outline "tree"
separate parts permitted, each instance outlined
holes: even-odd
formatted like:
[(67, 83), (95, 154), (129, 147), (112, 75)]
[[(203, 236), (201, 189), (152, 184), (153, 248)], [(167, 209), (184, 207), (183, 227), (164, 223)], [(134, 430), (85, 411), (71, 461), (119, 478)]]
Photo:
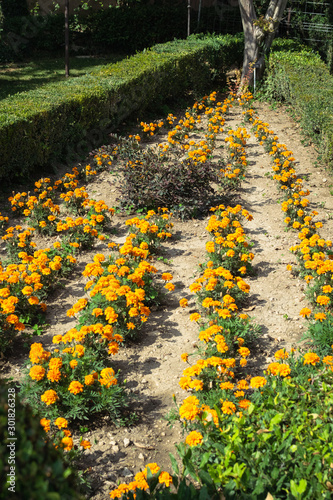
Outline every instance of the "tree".
[(248, 84), (253, 85), (253, 72), (254, 64), (256, 64), (256, 74), (259, 81), (262, 76), (265, 68), (265, 57), (270, 48), (280, 22), (288, 0), (270, 0), (266, 13), (258, 18), (254, 7), (253, 0), (239, 0), (239, 2), (245, 41), (243, 67), (241, 81), (241, 86), (242, 90)]

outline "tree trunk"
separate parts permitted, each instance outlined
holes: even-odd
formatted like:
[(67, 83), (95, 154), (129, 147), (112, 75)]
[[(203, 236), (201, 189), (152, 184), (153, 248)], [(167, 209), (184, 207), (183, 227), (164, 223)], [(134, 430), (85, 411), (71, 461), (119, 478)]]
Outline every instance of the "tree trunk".
[(253, 86), (254, 80), (254, 65), (256, 65), (256, 80), (260, 80), (263, 75), (265, 67), (265, 57), (269, 51), (286, 6), (288, 0), (270, 0), (266, 15), (262, 18), (258, 19), (253, 4), (253, 0), (239, 0), (240, 9), (245, 41), (243, 66), (240, 89), (241, 91), (249, 85)]

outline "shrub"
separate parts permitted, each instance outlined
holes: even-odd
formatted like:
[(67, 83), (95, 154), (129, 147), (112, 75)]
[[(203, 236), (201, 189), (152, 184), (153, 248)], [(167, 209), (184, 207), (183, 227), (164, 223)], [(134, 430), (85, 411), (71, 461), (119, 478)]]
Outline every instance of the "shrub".
[(85, 76), (47, 85), (30, 92), (18, 94), (3, 100), (0, 107), (0, 145), (2, 153), (0, 164), (0, 179), (28, 174), (33, 167), (45, 167), (51, 164), (55, 169), (60, 162), (79, 161), (85, 153), (103, 140), (110, 131), (133, 112), (144, 109), (152, 102), (179, 95), (188, 89), (193, 89), (197, 92), (204, 92), (219, 71), (223, 73), (243, 44), (241, 37), (223, 36), (225, 37), (192, 37), (156, 46), (149, 50)]
[[(0, 466), (2, 477), (0, 492), (1, 498), (19, 498), (61, 500), (84, 499), (79, 492), (78, 482), (74, 472), (65, 461), (63, 452), (59, 449), (55, 449), (51, 443), (45, 440), (46, 436), (39, 422), (39, 418), (34, 415), (31, 410), (22, 404), (19, 397), (15, 393), (15, 388), (0, 381), (0, 433), (1, 437), (0, 452)], [(15, 432), (16, 441), (9, 441), (10, 437), (7, 418), (9, 408), (15, 408)], [(10, 486), (8, 474), (14, 471), (15, 478), (15, 493), (7, 490)], [(8, 394), (13, 394), (15, 398), (8, 398)], [(11, 461), (15, 452), (15, 463)], [(15, 400), (15, 407), (11, 406)]]
[[(279, 40), (273, 47), (273, 51), (270, 57), (268, 75), (266, 83), (266, 96), (292, 105), (295, 113), (305, 133), (317, 147), (321, 160), (331, 168), (333, 167), (333, 129), (332, 114), (333, 78), (319, 56), (305, 49), (295, 53), (294, 48), (300, 46), (292, 44), (291, 51), (288, 43), (288, 51), (281, 50), (281, 43)], [(284, 48), (287, 42), (282, 42)]]

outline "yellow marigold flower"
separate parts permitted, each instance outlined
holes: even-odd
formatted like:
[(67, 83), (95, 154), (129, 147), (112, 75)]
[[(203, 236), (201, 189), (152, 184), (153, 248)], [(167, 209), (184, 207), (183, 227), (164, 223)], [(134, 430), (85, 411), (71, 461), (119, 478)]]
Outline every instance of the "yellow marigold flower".
[(249, 406), (251, 402), (249, 400), (245, 399), (238, 401), (238, 403), (239, 407), (243, 409), (247, 409)]
[(283, 359), (288, 359), (289, 355), (287, 351), (284, 348), (277, 351), (276, 352), (274, 356), (276, 360)]
[(196, 293), (202, 289), (202, 285), (199, 283), (194, 283), (190, 285), (189, 288), (192, 293)]
[(52, 382), (59, 382), (61, 378), (61, 374), (60, 370), (56, 369), (52, 369), (48, 371), (47, 376), (48, 380), (49, 380)]
[(320, 362), (320, 358), (316, 353), (310, 352), (309, 353), (305, 353), (303, 357), (303, 365), (310, 364), (314, 366), (319, 362)]
[(230, 382), (224, 382), (220, 383), (220, 388), (223, 390), (232, 390), (234, 388), (234, 384)]
[(187, 445), (192, 446), (196, 446), (202, 443), (203, 439), (203, 437), (201, 433), (197, 431), (193, 431), (187, 436), (185, 441)]
[(231, 415), (236, 412), (236, 408), (235, 404), (230, 401), (226, 400), (227, 401), (221, 401), (222, 403), (222, 412), (225, 414)]
[(245, 393), (246, 392), (238, 390), (234, 392), (234, 396), (237, 398), (242, 397), (244, 397)]
[(84, 386), (78, 381), (72, 381), (69, 386), (68, 389), (68, 391), (75, 395), (80, 393), (83, 392)]
[(181, 357), (182, 361), (187, 362), (188, 360), (188, 353), (184, 353), (180, 355), (182, 356)]
[(316, 302), (321, 305), (326, 305), (330, 303), (330, 298), (326, 296), (322, 295), (319, 295), (318, 297), (317, 295)]
[(323, 363), (333, 366), (333, 356), (328, 356), (330, 355), (326, 356), (322, 359)]
[(42, 396), (41, 394), (41, 399), (46, 405), (54, 404), (58, 398), (56, 391), (52, 390), (47, 390)]
[(194, 313), (190, 315), (190, 320), (193, 321), (198, 321), (201, 317), (202, 316), (198, 313)]
[(101, 377), (99, 380), (100, 384), (108, 388), (113, 385), (117, 385), (117, 379), (116, 379), (114, 370), (111, 368), (106, 368), (101, 371)]
[(63, 362), (61, 358), (51, 358), (49, 362), (49, 369), (60, 369), (62, 366)]
[(94, 376), (91, 373), (90, 375), (86, 375), (84, 379), (85, 385), (89, 386), (94, 384), (95, 380)]
[(146, 465), (144, 473), (145, 471), (146, 473), (148, 468), (149, 468), (151, 473), (153, 474), (157, 474), (160, 470), (160, 467), (156, 464), (158, 463), (150, 463)]
[(171, 283), (167, 283), (164, 287), (169, 291), (173, 291), (175, 289), (175, 285)]
[(45, 370), (42, 366), (36, 365), (32, 367), (29, 372), (29, 376), (34, 380), (35, 380), (39, 381), (43, 379), (45, 375)]
[(299, 314), (301, 315), (299, 316), (305, 317), (303, 318), (308, 317), (311, 315), (311, 311), (310, 309), (305, 307), (305, 308), (302, 309)]
[(83, 440), (80, 442), (80, 446), (84, 447), (82, 448), (85, 449), (90, 449), (92, 445), (91, 445), (90, 441), (86, 440)]
[(61, 444), (65, 451), (70, 451), (72, 449), (74, 445), (73, 440), (71, 437), (64, 437), (61, 442)]
[(246, 357), (250, 355), (250, 350), (248, 348), (244, 347), (240, 347), (238, 350), (239, 354), (243, 357)]
[(179, 412), (180, 418), (188, 420), (194, 420), (199, 413), (199, 407), (198, 409), (199, 401), (195, 396), (189, 396), (189, 397), (185, 399), (181, 407), (179, 408)]
[(209, 253), (214, 253), (215, 251), (215, 245), (213, 241), (210, 241), (206, 243), (206, 251)]
[(181, 299), (180, 298), (179, 305), (184, 308), (188, 306), (188, 300), (185, 298)]
[(76, 368), (78, 364), (77, 360), (71, 360), (69, 364), (72, 369), (75, 369)]
[(54, 423), (59, 429), (66, 428), (67, 428), (68, 424), (68, 421), (64, 418), (60, 417), (56, 419)]
[(47, 418), (42, 418), (40, 421), (40, 423), (44, 429), (45, 432), (48, 432), (50, 430), (50, 426), (51, 420), (45, 419)]
[(240, 363), (241, 368), (242, 367), (245, 367), (247, 364), (247, 360), (244, 358), (242, 358), (239, 363)]
[(249, 388), (249, 384), (248, 383), (245, 379), (242, 379), (237, 382), (237, 388), (240, 390), (247, 390)]
[(267, 381), (264, 377), (260, 376), (256, 376), (258, 377), (252, 377), (250, 381), (250, 386), (253, 388), (260, 388), (265, 386), (267, 382)]
[(172, 477), (168, 472), (164, 471), (163, 470), (159, 476), (159, 483), (161, 484), (165, 484), (166, 487), (169, 487), (172, 482)]
[(170, 273), (164, 273), (161, 275), (161, 279), (165, 281), (169, 281), (173, 279), (173, 275)]
[(192, 380), (189, 384), (189, 388), (194, 390), (197, 391), (203, 390), (203, 381), (196, 379), (194, 380)]

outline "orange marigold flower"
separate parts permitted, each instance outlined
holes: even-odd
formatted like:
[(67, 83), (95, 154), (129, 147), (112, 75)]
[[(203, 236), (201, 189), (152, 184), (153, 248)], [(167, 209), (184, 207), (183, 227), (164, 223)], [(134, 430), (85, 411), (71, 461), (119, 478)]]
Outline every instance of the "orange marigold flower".
[(184, 308), (188, 306), (188, 300), (185, 298), (181, 299), (180, 298), (179, 305)]
[(42, 396), (41, 394), (41, 399), (46, 405), (54, 404), (58, 398), (56, 391), (52, 390), (47, 390)]
[(310, 309), (305, 307), (305, 308), (302, 309), (299, 314), (301, 315), (299, 316), (305, 317), (303, 318), (308, 317), (311, 315), (311, 311)]
[(198, 321), (201, 317), (202, 316), (198, 313), (194, 313), (190, 315), (190, 320), (193, 321)]
[(245, 399), (238, 401), (238, 403), (239, 407), (243, 409), (247, 409), (249, 406), (251, 402), (249, 400)]
[(169, 281), (173, 279), (173, 275), (170, 273), (163, 273), (161, 277), (163, 279), (161, 280), (168, 281)]
[(83, 392), (84, 386), (78, 381), (72, 381), (69, 386), (68, 389), (68, 391), (75, 395), (80, 393)]
[(50, 430), (50, 426), (51, 420), (45, 419), (47, 418), (42, 418), (40, 421), (40, 423), (44, 429), (45, 432), (48, 432)]
[(330, 298), (328, 296), (320, 295), (318, 297), (317, 295), (316, 302), (321, 305), (326, 305), (330, 303)]
[(164, 471), (163, 470), (159, 476), (159, 483), (161, 484), (165, 484), (166, 487), (169, 487), (172, 482), (172, 477), (168, 472)]
[(64, 437), (61, 442), (62, 446), (63, 447), (65, 451), (70, 451), (73, 447), (74, 446), (73, 439), (70, 437)]
[(35, 380), (39, 381), (43, 379), (45, 375), (45, 368), (41, 367), (43, 366), (36, 365), (32, 367), (29, 372), (29, 376), (34, 380)]
[(92, 445), (91, 445), (90, 441), (86, 440), (83, 440), (80, 442), (80, 446), (84, 447), (82, 448), (85, 449), (90, 449)]
[(68, 421), (64, 418), (60, 417), (56, 419), (54, 423), (59, 429), (66, 428), (67, 428), (68, 424)]
[(230, 382), (224, 382), (220, 383), (220, 388), (223, 390), (228, 390), (228, 389), (232, 390), (234, 388), (234, 384)]
[(320, 362), (320, 358), (316, 353), (310, 352), (309, 353), (305, 353), (303, 357), (303, 365), (310, 364), (314, 366), (319, 362)]
[(253, 388), (260, 388), (265, 386), (267, 382), (267, 381), (264, 377), (260, 376), (256, 376), (258, 377), (252, 377), (250, 381), (250, 386)]
[(225, 414), (231, 415), (236, 412), (236, 408), (235, 404), (230, 401), (227, 400), (222, 402), (222, 412)]
[(244, 347), (240, 347), (238, 350), (239, 354), (243, 357), (246, 357), (250, 355), (250, 350), (248, 348)]
[(326, 314), (322, 312), (318, 313), (317, 312), (314, 316), (315, 320), (318, 321), (322, 322), (322, 321), (326, 319)]
[(203, 439), (203, 437), (201, 433), (197, 431), (192, 431), (186, 438), (185, 442), (190, 446), (196, 446), (202, 443)]
[(181, 357), (182, 361), (187, 362), (188, 360), (188, 353), (184, 353), (180, 355), (182, 356)]
[(289, 355), (287, 351), (284, 348), (277, 351), (276, 352), (274, 356), (276, 360), (283, 359), (288, 359)]
[(87, 375), (86, 375), (84, 380), (85, 384), (85, 385), (89, 386), (94, 384), (95, 380), (94, 376), (91, 374)]

